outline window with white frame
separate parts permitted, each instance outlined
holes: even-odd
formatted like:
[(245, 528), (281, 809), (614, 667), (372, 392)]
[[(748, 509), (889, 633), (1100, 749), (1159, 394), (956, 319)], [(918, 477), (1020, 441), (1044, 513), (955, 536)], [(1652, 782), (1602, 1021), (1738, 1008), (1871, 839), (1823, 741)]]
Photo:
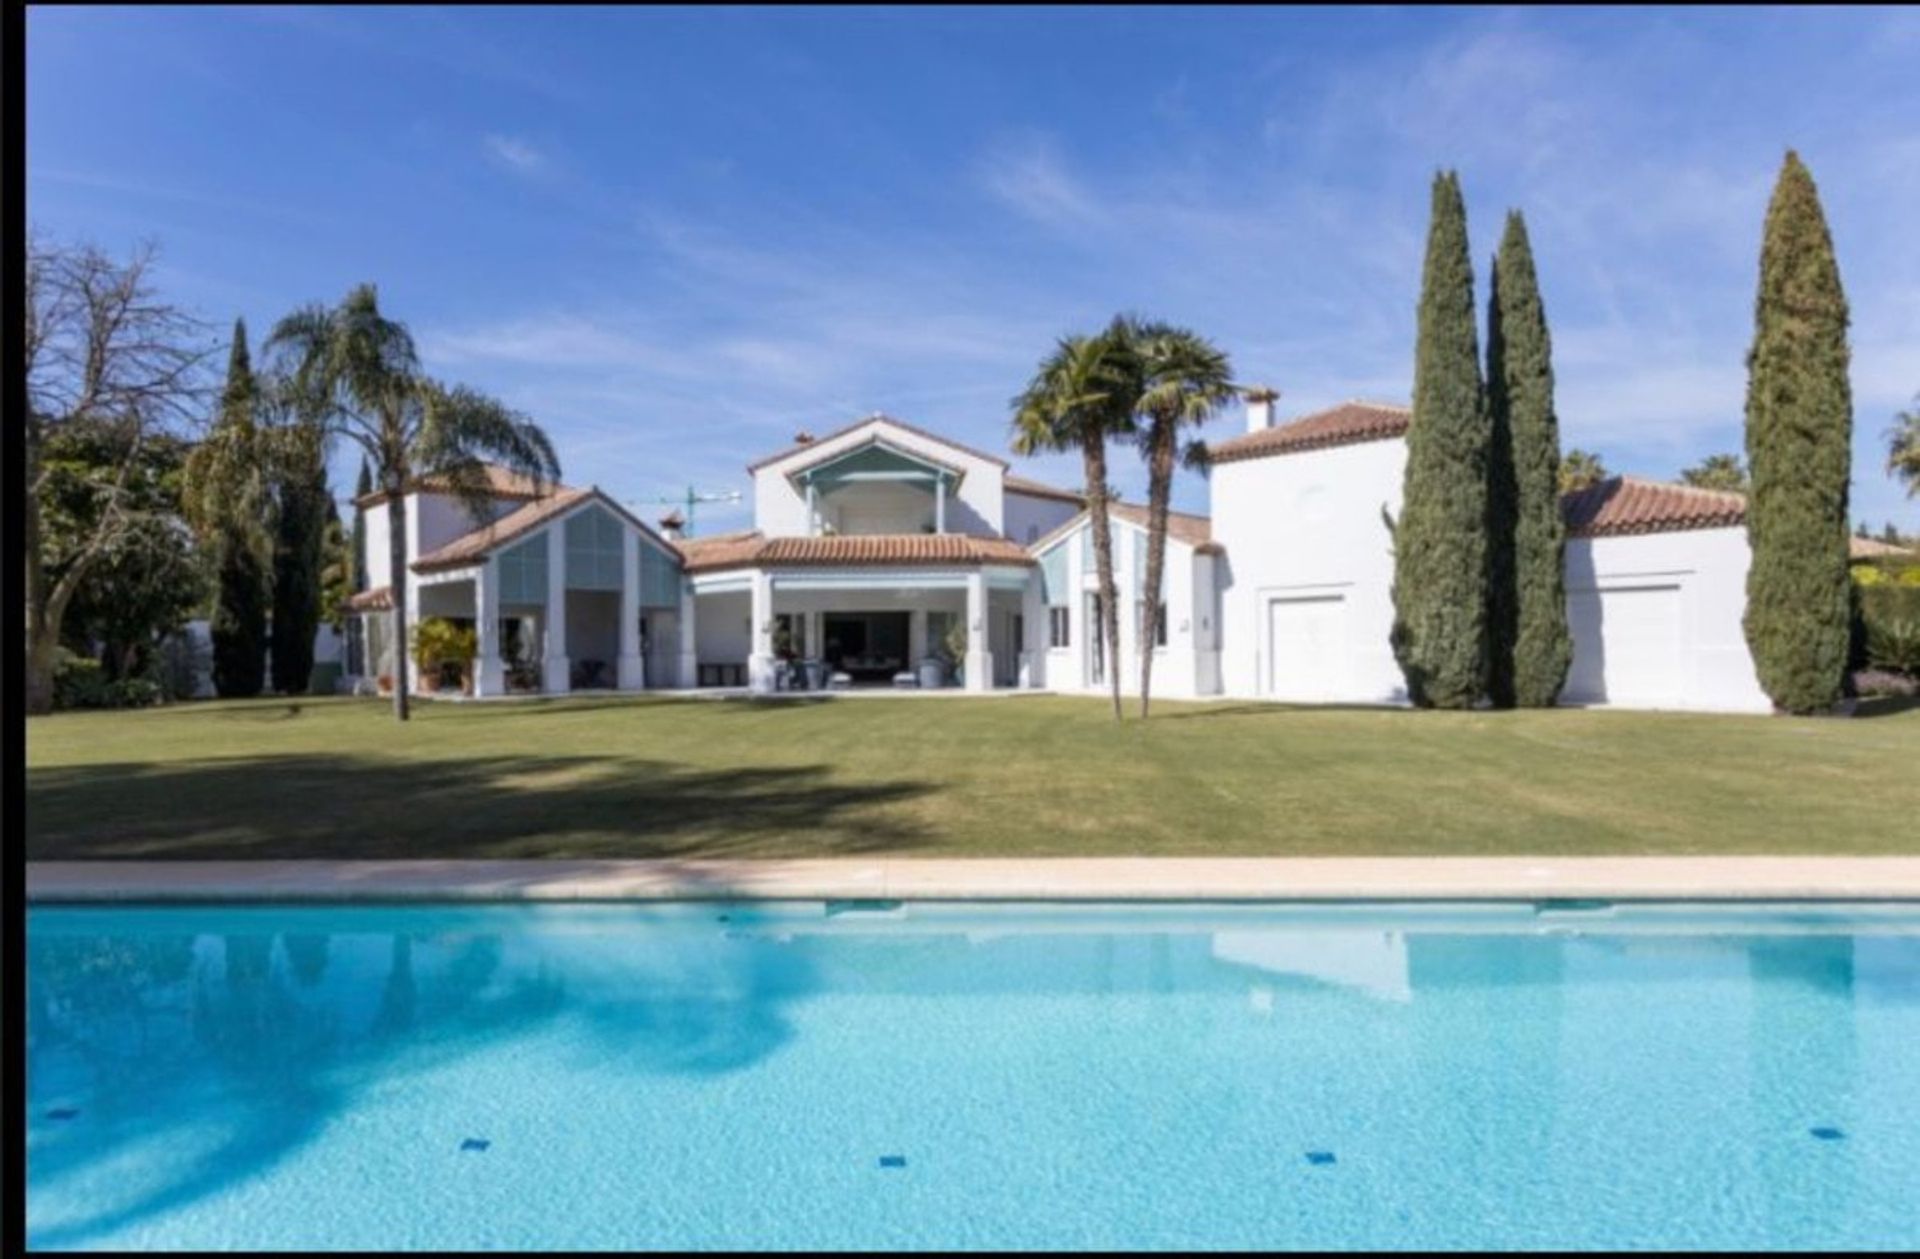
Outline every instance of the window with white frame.
[(1049, 644), (1050, 648), (1065, 648), (1070, 646), (1070, 608), (1063, 606), (1048, 608)]

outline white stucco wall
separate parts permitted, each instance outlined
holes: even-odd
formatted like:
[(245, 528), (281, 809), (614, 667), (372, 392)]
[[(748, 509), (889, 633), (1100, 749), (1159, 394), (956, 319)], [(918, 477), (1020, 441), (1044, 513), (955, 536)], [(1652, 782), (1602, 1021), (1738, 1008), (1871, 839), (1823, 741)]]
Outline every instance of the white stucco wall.
[(946, 511), (948, 532), (997, 537), (1002, 531), (1003, 512), (1002, 481), (1004, 470), (999, 464), (882, 421), (873, 421), (831, 439), (818, 441), (754, 472), (755, 527), (768, 536), (804, 536), (809, 533), (804, 492), (789, 481), (788, 474), (823, 457), (864, 446), (878, 436), (888, 444), (956, 468), (965, 473), (957, 492), (949, 498)]
[[(1569, 540), (1566, 553), (1566, 584), (1576, 653), (1563, 703), (1608, 703), (1620, 706), (1770, 713), (1771, 702), (1760, 687), (1742, 626), (1750, 551), (1744, 527)], [(1625, 618), (1631, 599), (1650, 605), (1634, 634), (1633, 657), (1606, 656), (1603, 645), (1622, 628), (1605, 625), (1607, 616)], [(1650, 655), (1644, 645), (1650, 641), (1664, 649), (1670, 642), (1671, 656), (1663, 661), (1660, 650)]]
[[(1167, 609), (1167, 647), (1156, 649), (1152, 686), (1154, 694), (1171, 698), (1191, 698), (1215, 693), (1214, 661), (1209, 644), (1217, 624), (1211, 580), (1216, 568), (1210, 556), (1196, 555), (1194, 549), (1169, 536), (1167, 542), (1161, 594)], [(1090, 526), (1083, 523), (1057, 543), (1067, 548), (1067, 585), (1074, 592), (1070, 606), (1070, 646), (1048, 649), (1048, 623), (1044, 607), (1036, 603), (1037, 618), (1028, 631), (1040, 654), (1035, 684), (1062, 691), (1108, 689), (1109, 681), (1090, 684), (1087, 663), (1091, 636), (1099, 631), (1089, 616), (1086, 596), (1098, 590), (1097, 569), (1090, 556), (1083, 562), (1084, 537)], [(1127, 522), (1115, 520), (1114, 572), (1120, 607), (1120, 661), (1122, 694), (1138, 696), (1140, 679), (1138, 601), (1144, 575), (1145, 546), (1134, 543), (1146, 531)]]
[(1029, 544), (1064, 524), (1082, 509), (1076, 504), (1054, 499), (1027, 495), (1015, 490), (1004, 490), (1003, 499), (1005, 536), (1024, 545)]
[(416, 548), (409, 553), (415, 557), (432, 551), (473, 530), (479, 525), (458, 499), (452, 496), (430, 493), (411, 493), (407, 497), (409, 535)]
[(383, 502), (366, 508), (364, 515), (366, 564), (369, 590), (391, 585), (390, 545), (389, 530), (390, 517), (387, 503)]
[[(1392, 551), (1380, 510), (1398, 515), (1406, 443), (1394, 439), (1218, 465), (1212, 472), (1213, 536), (1226, 546), (1221, 672), (1226, 695), (1367, 703), (1405, 703), (1407, 691), (1390, 646)], [(1766, 712), (1771, 708), (1757, 681), (1741, 627), (1749, 553), (1744, 528), (1568, 540), (1566, 580), (1576, 656), (1563, 702), (1631, 707)], [(1335, 649), (1311, 679), (1319, 689), (1305, 694), (1276, 693), (1269, 641), (1273, 603), (1286, 600), (1315, 601), (1338, 597), (1338, 612), (1328, 611)]]
[(1224, 694), (1249, 698), (1274, 695), (1267, 641), (1273, 601), (1338, 597), (1338, 649), (1320, 681), (1323, 694), (1284, 697), (1384, 703), (1405, 702), (1405, 686), (1390, 647), (1392, 551), (1381, 508), (1398, 514), (1405, 459), (1405, 442), (1389, 440), (1220, 464), (1211, 472), (1212, 536), (1226, 548), (1221, 585), (1221, 675)]
[(820, 513), (824, 522), (840, 534), (915, 534), (933, 531), (936, 523), (936, 501), (928, 490), (912, 485), (881, 483), (870, 483), (844, 487), (820, 498)]

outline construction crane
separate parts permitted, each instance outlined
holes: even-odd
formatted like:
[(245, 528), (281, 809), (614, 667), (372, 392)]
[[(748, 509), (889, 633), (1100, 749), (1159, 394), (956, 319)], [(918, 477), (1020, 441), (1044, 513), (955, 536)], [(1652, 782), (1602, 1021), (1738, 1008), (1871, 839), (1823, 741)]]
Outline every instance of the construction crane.
[(639, 503), (671, 505), (684, 508), (684, 536), (693, 537), (696, 507), (701, 504), (718, 503), (737, 503), (742, 501), (743, 495), (737, 490), (702, 492), (690, 484), (682, 497), (660, 495), (640, 500)]

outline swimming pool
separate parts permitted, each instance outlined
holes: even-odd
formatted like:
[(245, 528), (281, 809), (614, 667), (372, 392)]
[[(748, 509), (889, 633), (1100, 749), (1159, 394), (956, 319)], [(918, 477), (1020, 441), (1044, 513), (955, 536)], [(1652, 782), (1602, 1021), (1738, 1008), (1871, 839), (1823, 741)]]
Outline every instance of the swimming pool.
[(28, 1237), (35, 1248), (1810, 1247), (1915, 1248), (1920, 1236), (1920, 907), (1484, 906), (996, 906), (816, 903), (562, 906), (34, 908), (28, 922)]

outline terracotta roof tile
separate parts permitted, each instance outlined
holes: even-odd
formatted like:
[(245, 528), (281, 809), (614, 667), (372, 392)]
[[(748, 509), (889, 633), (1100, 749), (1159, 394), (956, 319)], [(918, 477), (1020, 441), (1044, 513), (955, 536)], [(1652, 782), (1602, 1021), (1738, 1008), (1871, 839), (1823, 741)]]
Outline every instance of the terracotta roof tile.
[[(494, 497), (536, 500), (564, 491), (569, 488), (552, 482), (538, 483), (523, 475), (493, 463), (482, 463), (489, 486), (489, 491)], [(450, 492), (450, 484), (445, 476), (430, 475), (416, 478), (409, 486), (410, 491), (426, 490), (432, 492)], [(353, 500), (355, 506), (365, 507), (386, 501), (387, 496), (384, 490), (377, 489)]]
[(1379, 403), (1354, 400), (1282, 424), (1208, 444), (1208, 458), (1215, 464), (1399, 437), (1405, 435), (1413, 414), (1409, 408)]
[(774, 454), (763, 457), (747, 465), (749, 472), (817, 447), (875, 423), (883, 422), (950, 448), (957, 449), (1005, 468), (1009, 466), (1005, 459), (956, 442), (951, 439), (880, 413), (875, 413), (808, 442), (795, 444)]
[(1561, 509), (1570, 537), (1604, 537), (1735, 526), (1744, 523), (1746, 500), (1743, 494), (1647, 480), (1630, 476), (1616, 476), (1562, 496)]
[[(1210, 517), (1170, 510), (1168, 517), (1168, 536), (1205, 554), (1225, 554), (1225, 546), (1211, 540)], [(1052, 546), (1062, 537), (1074, 531), (1091, 515), (1083, 511), (1029, 545), (1029, 552), (1035, 554)], [(1148, 525), (1149, 511), (1143, 506), (1110, 500), (1107, 508), (1114, 518), (1145, 529)]]
[(714, 570), (751, 562), (763, 539), (757, 531), (747, 530), (697, 538), (681, 538), (674, 543), (689, 572)]
[(1849, 557), (1854, 560), (1893, 557), (1908, 557), (1914, 554), (1913, 550), (1877, 539), (1863, 538), (1856, 535), (1850, 537), (1850, 546)]
[(1028, 565), (1034, 562), (1023, 546), (1010, 540), (957, 534), (868, 535), (837, 535), (765, 538), (754, 532), (680, 543), (689, 572), (707, 572), (736, 567), (889, 567), (974, 566), (987, 563)]
[(349, 612), (389, 611), (393, 608), (392, 586), (382, 586), (358, 592), (350, 596), (343, 602), (342, 607)]
[(1003, 486), (1006, 491), (1025, 495), (1085, 505), (1086, 498), (1083, 492), (1060, 488), (1014, 474), (1008, 473), (1003, 477)]
[(493, 550), (519, 537), (595, 495), (594, 490), (568, 489), (545, 498), (526, 503), (487, 525), (463, 535), (413, 561), (410, 567), (417, 572), (458, 567), (474, 562)]

